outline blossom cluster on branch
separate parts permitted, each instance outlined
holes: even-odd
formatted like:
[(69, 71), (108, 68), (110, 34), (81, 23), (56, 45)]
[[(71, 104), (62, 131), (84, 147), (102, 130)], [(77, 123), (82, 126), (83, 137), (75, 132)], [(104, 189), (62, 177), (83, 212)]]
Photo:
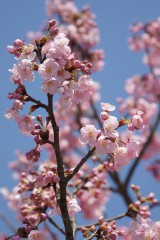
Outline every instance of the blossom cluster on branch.
[[(141, 160), (154, 158), (148, 167), (156, 179), (160, 180), (159, 162), (154, 160), (159, 152), (160, 138), (157, 130), (160, 119), (159, 103), (160, 89), (160, 60), (159, 56), (160, 36), (160, 20), (146, 24), (138, 23), (133, 24), (130, 28), (133, 36), (128, 40), (132, 51), (145, 51), (144, 61), (149, 67), (149, 72), (142, 76), (138, 75), (133, 77), (126, 81), (125, 89), (128, 95), (126, 99), (118, 98), (119, 110), (124, 116), (119, 119), (113, 114), (116, 107), (109, 102), (100, 102), (99, 83), (92, 80), (90, 76), (92, 72), (102, 70), (104, 63), (104, 54), (102, 50), (95, 48), (99, 42), (99, 33), (95, 17), (87, 5), (80, 10), (75, 5), (74, 1), (48, 0), (46, 4), (46, 11), (48, 19), (41, 32), (28, 32), (29, 42), (19, 39), (15, 40), (12, 45), (7, 47), (9, 52), (18, 62), (9, 70), (12, 74), (10, 78), (16, 88), (14, 92), (8, 94), (8, 98), (13, 101), (12, 107), (7, 109), (4, 117), (13, 119), (22, 133), (33, 138), (34, 146), (28, 153), (17, 152), (17, 160), (9, 163), (19, 184), (10, 191), (3, 187), (0, 190), (12, 210), (16, 212), (16, 218), (21, 223), (18, 229), (12, 228), (13, 232), (12, 236), (1, 235), (0, 239), (8, 239), (17, 240), (25, 238), (30, 240), (39, 239), (64, 239), (68, 240), (79, 239), (125, 240), (142, 239), (151, 239), (156, 240), (160, 239), (160, 222), (153, 222), (149, 219), (152, 207), (160, 204), (152, 192), (146, 197), (141, 197), (140, 188), (132, 183), (131, 187), (135, 194), (134, 198), (130, 193), (129, 185), (136, 170)], [(107, 204), (111, 195), (118, 193), (125, 203), (126, 211), (110, 218), (106, 218), (107, 212)], [(44, 102), (29, 93), (26, 82), (35, 82), (41, 78), (41, 94), (46, 97)], [(118, 219), (129, 217), (132, 222), (129, 226), (122, 227), (118, 225)], [(121, 178), (121, 170), (124, 165), (128, 165), (128, 171), (123, 181)], [(94, 223), (80, 226), (79, 216)], [(42, 151), (46, 151), (46, 160), (41, 155)], [(113, 186), (108, 183), (112, 179)], [(60, 215), (60, 223), (56, 215)], [(101, 112), (96, 109), (101, 107)]]

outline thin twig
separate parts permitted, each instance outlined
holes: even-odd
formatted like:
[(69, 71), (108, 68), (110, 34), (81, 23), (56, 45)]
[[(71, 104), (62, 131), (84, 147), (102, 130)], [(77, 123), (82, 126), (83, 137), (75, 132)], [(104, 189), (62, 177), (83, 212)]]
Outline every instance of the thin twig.
[(69, 179), (72, 179), (77, 172), (78, 174), (78, 172), (85, 162), (91, 157), (95, 150), (95, 147), (93, 147), (93, 148), (89, 150), (89, 152), (84, 156), (86, 157), (83, 157), (79, 163), (75, 168), (71, 174), (66, 177), (66, 180), (67, 182), (71, 180)]
[(92, 235), (86, 238), (86, 240), (90, 240), (97, 236), (97, 231), (95, 231)]
[[(109, 218), (104, 220), (103, 222), (112, 222), (110, 221), (118, 220), (126, 216), (127, 216), (128, 212), (129, 211), (126, 212), (121, 214), (116, 216), (116, 217)], [(77, 231), (81, 230), (82, 227), (90, 228), (92, 225), (97, 226), (99, 226), (101, 224), (98, 222), (94, 223), (88, 225), (82, 226), (77, 226)]]
[(43, 103), (39, 100), (34, 99), (34, 98), (27, 94), (27, 101), (30, 101), (37, 104), (38, 106), (44, 109), (48, 110), (48, 106), (47, 105)]

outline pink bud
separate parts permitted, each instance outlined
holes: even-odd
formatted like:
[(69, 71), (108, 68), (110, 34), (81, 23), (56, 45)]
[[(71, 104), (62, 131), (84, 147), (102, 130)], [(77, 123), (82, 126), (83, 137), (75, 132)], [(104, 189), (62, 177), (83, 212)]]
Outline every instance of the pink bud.
[(56, 20), (53, 19), (48, 22), (49, 24), (49, 26), (50, 28), (56, 25)]
[(137, 111), (137, 115), (141, 116), (142, 118), (144, 115), (145, 114), (141, 111)]
[(74, 63), (75, 68), (79, 68), (80, 66), (81, 65), (79, 60), (75, 60)]
[(41, 221), (46, 221), (47, 217), (45, 213), (41, 213), (40, 216), (41, 214)]
[(55, 28), (54, 31), (54, 35), (57, 35), (59, 33), (59, 29), (57, 28)]
[(7, 49), (10, 54), (14, 54), (15, 50), (13, 46), (8, 45), (7, 48)]
[(20, 47), (25, 44), (24, 43), (24, 42), (25, 41), (18, 39), (14, 41), (14, 46), (16, 47)]
[(101, 111), (100, 117), (102, 121), (104, 121), (108, 119), (109, 118), (109, 114), (108, 113), (103, 111), (102, 113)]

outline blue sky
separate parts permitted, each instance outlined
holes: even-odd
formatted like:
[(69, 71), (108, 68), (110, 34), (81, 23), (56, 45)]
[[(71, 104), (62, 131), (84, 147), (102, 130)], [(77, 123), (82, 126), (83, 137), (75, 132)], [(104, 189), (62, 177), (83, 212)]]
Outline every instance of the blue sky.
[[(102, 101), (114, 104), (116, 103), (115, 99), (119, 96), (125, 96), (123, 88), (126, 79), (138, 73), (143, 73), (148, 70), (143, 64), (141, 60), (142, 54), (135, 54), (130, 51), (128, 47), (127, 40), (129, 33), (128, 26), (135, 20), (144, 22), (156, 19), (160, 14), (160, 0), (154, 0), (150, 1), (143, 0), (139, 1), (117, 0), (89, 0), (87, 1), (81, 0), (75, 2), (79, 7), (87, 3), (91, 6), (92, 11), (97, 15), (97, 22), (100, 29), (101, 37), (100, 49), (101, 48), (105, 49), (106, 59), (105, 66), (103, 72), (97, 73), (93, 75), (93, 78), (101, 83), (102, 87)], [(46, 18), (44, 11), (44, 0), (40, 0), (36, 1), (30, 0), (25, 1), (17, 0), (12, 1), (8, 0), (1, 0), (0, 27), (1, 31), (0, 44), (0, 50), (1, 54), (0, 63), (0, 105), (1, 103), (0, 112), (1, 151), (0, 156), (1, 165), (0, 172), (0, 187), (5, 186), (14, 186), (11, 176), (11, 173), (7, 166), (9, 161), (15, 159), (15, 149), (19, 149), (23, 151), (29, 150), (32, 145), (31, 139), (25, 137), (19, 132), (17, 127), (13, 121), (7, 121), (4, 117), (5, 109), (11, 105), (10, 101), (7, 98), (7, 94), (15, 88), (9, 80), (10, 74), (7, 69), (12, 68), (14, 61), (13, 57), (7, 53), (6, 46), (12, 44), (16, 38), (26, 39), (26, 32), (30, 30), (37, 31)], [(0, 196), (0, 210), (7, 214), (10, 219), (13, 219), (13, 215), (7, 209), (6, 204)], [(149, 176), (148, 180), (152, 183), (143, 189), (145, 193), (153, 191), (153, 184), (157, 190), (159, 185)], [(141, 177), (141, 171), (143, 171), (143, 167), (140, 167), (135, 178), (135, 182), (143, 184), (145, 183), (145, 178)], [(4, 224), (0, 221), (0, 232), (4, 231), (8, 231)], [(116, 209), (112, 215), (116, 214)], [(115, 198), (113, 202), (116, 202)]]

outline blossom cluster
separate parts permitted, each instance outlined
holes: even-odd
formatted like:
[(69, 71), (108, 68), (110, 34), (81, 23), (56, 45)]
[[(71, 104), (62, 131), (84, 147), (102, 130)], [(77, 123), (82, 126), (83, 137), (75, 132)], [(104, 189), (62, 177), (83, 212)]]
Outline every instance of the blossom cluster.
[(125, 231), (125, 235), (121, 238), (124, 240), (135, 240), (133, 239), (140, 240), (144, 240), (148, 239), (159, 240), (160, 223), (159, 221), (155, 222), (152, 222), (151, 219), (147, 218), (145, 219), (143, 218), (139, 215), (137, 215), (136, 221), (132, 222), (127, 230), (123, 229)]
[[(19, 116), (19, 110), (23, 109), (25, 102), (29, 100), (29, 98), (24, 85), (25, 81), (32, 81), (35, 79), (35, 75), (34, 71), (38, 71), (39, 74), (43, 80), (41, 88), (42, 92), (46, 94), (54, 95), (59, 92), (60, 96), (60, 102), (63, 107), (69, 107), (72, 105), (89, 101), (91, 96), (94, 91), (94, 83), (89, 77), (90, 72), (91, 64), (85, 61), (81, 62), (75, 58), (69, 46), (69, 39), (62, 33), (58, 33), (58, 29), (55, 27), (56, 23), (53, 19), (49, 23), (49, 27), (50, 33), (42, 38), (39, 43), (36, 41), (37, 47), (31, 44), (25, 44), (25, 42), (19, 39), (14, 41), (14, 46), (8, 46), (8, 51), (12, 54), (14, 54), (17, 60), (21, 60), (17, 63), (19, 64), (14, 64), (13, 68), (9, 70), (13, 73), (12, 74), (11, 79), (14, 84), (18, 85), (16, 90), (12, 93), (9, 94), (9, 98), (14, 100), (12, 108), (7, 110), (6, 115), (7, 118), (13, 118), (17, 123), (21, 131), (25, 134), (29, 134), (36, 129), (34, 122), (34, 116), (28, 115)], [(40, 62), (40, 64), (37, 63), (37, 57)], [(41, 50), (38, 49), (41, 45)]]
[[(138, 156), (139, 150), (140, 141), (136, 139), (129, 139), (125, 142), (121, 142), (119, 137), (119, 133), (117, 130), (120, 125), (127, 123), (124, 119), (119, 122), (115, 116), (110, 115), (110, 111), (111, 112), (115, 110), (115, 106), (108, 103), (101, 103), (101, 107), (103, 111), (100, 115), (102, 122), (103, 126), (103, 130), (97, 130), (94, 125), (87, 125), (81, 129), (81, 133), (80, 142), (83, 144), (88, 144), (91, 146), (95, 146), (97, 153), (101, 155), (105, 154), (109, 155), (108, 159), (108, 163), (106, 164), (106, 168), (110, 171), (115, 171), (113, 170), (119, 171), (123, 165), (129, 164), (129, 161), (135, 157)], [(144, 127), (143, 120), (143, 112), (138, 111), (130, 120), (128, 126), (128, 131), (133, 131)]]
[[(153, 119), (155, 119), (157, 113), (159, 108), (160, 79), (159, 70), (160, 65), (159, 58), (159, 29), (160, 19), (158, 18), (157, 20), (144, 24), (140, 22), (136, 22), (130, 26), (130, 30), (133, 36), (129, 38), (129, 44), (131, 49), (135, 52), (143, 51), (144, 53), (143, 61), (148, 67), (149, 71), (142, 75), (136, 75), (126, 81), (125, 88), (126, 93), (129, 95), (125, 100), (119, 98), (118, 101), (120, 104), (119, 111), (122, 113), (127, 112), (127, 114), (132, 115), (138, 110), (144, 112), (143, 121), (146, 127), (142, 132), (144, 134), (140, 136), (134, 134), (134, 137), (139, 139), (144, 144), (147, 140), (150, 134), (151, 122), (153, 125)], [(143, 159), (149, 159), (152, 157), (156, 158), (156, 157), (159, 152), (160, 137), (158, 131), (153, 137), (148, 147), (143, 155)], [(155, 177), (158, 173), (154, 174), (154, 165), (158, 166), (156, 161), (152, 166), (148, 167)], [(127, 137), (123, 134), (122, 139)]]
[(91, 49), (99, 43), (99, 31), (97, 25), (95, 21), (95, 16), (86, 4), (80, 11), (75, 5), (74, 1), (51, 0), (48, 1), (46, 1), (46, 12), (49, 18), (53, 16), (57, 15), (61, 22), (61, 26), (60, 31), (64, 32), (71, 42), (72, 49), (74, 49), (76, 56), (79, 58), (85, 59), (92, 63), (93, 66), (92, 71), (99, 71), (103, 69), (104, 63), (104, 54), (103, 50), (99, 49)]

